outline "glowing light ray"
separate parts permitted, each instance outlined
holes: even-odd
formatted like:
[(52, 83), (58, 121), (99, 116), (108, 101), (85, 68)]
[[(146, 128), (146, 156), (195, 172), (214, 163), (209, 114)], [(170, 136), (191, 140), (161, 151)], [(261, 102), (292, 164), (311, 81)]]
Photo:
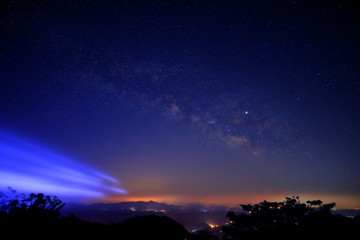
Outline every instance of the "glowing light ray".
[(91, 197), (104, 197), (110, 194), (125, 194), (128, 192), (119, 186), (119, 181), (112, 177), (81, 164), (75, 162), (68, 158), (22, 139), (13, 136), (0, 130), (0, 188), (12, 187), (17, 190), (25, 192), (41, 192), (49, 194), (54, 194), (58, 196)]
[(62, 186), (55, 182), (50, 181), (47, 179), (35, 178), (32, 176), (20, 175), (16, 173), (6, 172), (0, 171), (0, 179), (7, 179), (6, 184), (3, 182), (0, 183), (0, 187), (5, 187), (9, 184), (15, 189), (21, 191), (27, 191), (30, 189), (34, 192), (45, 192), (49, 194), (54, 194), (58, 195), (60, 193), (64, 196), (73, 196), (73, 195), (89, 197), (104, 197), (105, 195), (103, 193), (89, 189), (82, 188)]
[[(89, 176), (78, 171), (76, 171), (70, 168), (55, 164), (57, 162), (61, 162), (68, 165), (72, 166), (85, 171), (92, 172), (95, 174), (100, 174), (93, 170), (87, 169), (79, 165), (77, 166), (73, 163), (70, 163), (69, 161), (59, 157), (52, 154), (47, 154), (42, 152), (43, 155), (38, 155), (34, 153), (24, 151), (21, 149), (6, 145), (0, 143), (0, 151), (7, 155), (6, 159), (7, 158), (11, 165), (13, 161), (20, 161), (24, 164), (27, 163), (33, 166), (38, 165), (48, 170), (52, 169), (55, 171), (62, 172), (65, 174), (77, 175), (84, 179), (88, 179), (88, 181), (94, 181), (99, 182), (97, 181), (101, 181), (95, 177)], [(105, 176), (107, 175), (101, 174)]]
[[(0, 144), (0, 153), (3, 152), (4, 154), (2, 159), (1, 157), (3, 163), (8, 162), (7, 165), (10, 165), (12, 169), (16, 169), (26, 173), (41, 174), (49, 176), (55, 177), (64, 178), (64, 176), (69, 176), (66, 178), (70, 181), (81, 182), (85, 184), (96, 185), (100, 185), (100, 180), (95, 177), (89, 176), (81, 172), (58, 165), (54, 164), (55, 163), (50, 164), (48, 161), (50, 161), (54, 162), (54, 158), (49, 157), (47, 162), (45, 157), (40, 157), (36, 155), (19, 150), (15, 149), (11, 147)], [(22, 162), (21, 166), (13, 164), (17, 162)], [(0, 164), (0, 166), (4, 164)]]

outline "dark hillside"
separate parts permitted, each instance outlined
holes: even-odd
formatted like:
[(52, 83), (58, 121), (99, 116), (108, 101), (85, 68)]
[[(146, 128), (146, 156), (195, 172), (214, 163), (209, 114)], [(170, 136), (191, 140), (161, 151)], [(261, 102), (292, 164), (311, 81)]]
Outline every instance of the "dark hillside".
[(126, 237), (126, 239), (169, 239), (167, 240), (176, 239), (194, 239), (192, 235), (180, 224), (174, 220), (168, 217), (164, 216), (158, 216), (150, 215), (148, 216), (142, 216), (134, 217), (125, 221), (120, 224), (115, 226), (122, 236)]

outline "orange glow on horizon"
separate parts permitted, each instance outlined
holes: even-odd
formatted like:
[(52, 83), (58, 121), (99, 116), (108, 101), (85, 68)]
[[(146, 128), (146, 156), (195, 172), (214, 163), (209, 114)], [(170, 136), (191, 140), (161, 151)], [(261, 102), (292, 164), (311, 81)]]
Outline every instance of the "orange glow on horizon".
[[(253, 204), (261, 202), (265, 200), (268, 201), (284, 201), (286, 197), (290, 197), (295, 194), (234, 194), (230, 195), (219, 195), (197, 196), (188, 196), (166, 195), (143, 196), (141, 195), (126, 196), (110, 197), (102, 200), (105, 202), (113, 203), (116, 202), (135, 202), (142, 201), (146, 202), (153, 201), (162, 203), (173, 204), (180, 204), (198, 203), (208, 205), (223, 205), (229, 207), (237, 207), (241, 204)], [(355, 209), (360, 207), (360, 202), (358, 197), (354, 196), (343, 196), (318, 194), (298, 194), (300, 201), (304, 203), (309, 200), (319, 199), (326, 203), (335, 202), (338, 209), (345, 208), (351, 209)]]

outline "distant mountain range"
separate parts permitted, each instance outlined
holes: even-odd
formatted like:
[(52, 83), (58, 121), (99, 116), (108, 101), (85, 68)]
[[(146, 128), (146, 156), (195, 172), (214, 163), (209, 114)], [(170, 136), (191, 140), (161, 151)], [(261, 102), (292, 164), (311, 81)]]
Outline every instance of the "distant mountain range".
[[(242, 211), (240, 207), (230, 209), (224, 206), (214, 205), (191, 204), (183, 205), (173, 205), (151, 201), (147, 202), (140, 201), (138, 202), (101, 203), (86, 204), (68, 203), (62, 210), (62, 216), (67, 216), (73, 214), (80, 219), (93, 222), (108, 223), (118, 223), (126, 220), (132, 217), (139, 216), (155, 215), (160, 216), (167, 216), (177, 221), (190, 231), (195, 231), (206, 228), (212, 228), (215, 226), (221, 226), (227, 223), (229, 221), (226, 217), (228, 211), (233, 211), (238, 212)], [(333, 212), (349, 217), (354, 217), (360, 215), (360, 210), (348, 209), (339, 209)]]
[(93, 222), (110, 223), (118, 223), (135, 216), (143, 216), (150, 215), (167, 216), (172, 218), (180, 223), (190, 231), (218, 225), (223, 225), (229, 220), (225, 217), (229, 210), (226, 206), (210, 206), (198, 204), (189, 204), (184, 206), (180, 205), (173, 205), (151, 201), (147, 202), (140, 201), (138, 202), (101, 203), (86, 204), (70, 203), (61, 210), (62, 216), (67, 216), (73, 214), (80, 219)]

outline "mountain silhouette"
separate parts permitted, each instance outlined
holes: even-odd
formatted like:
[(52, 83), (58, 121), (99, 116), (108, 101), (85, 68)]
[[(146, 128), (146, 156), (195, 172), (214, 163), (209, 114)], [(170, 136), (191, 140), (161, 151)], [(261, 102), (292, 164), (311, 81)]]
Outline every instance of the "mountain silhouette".
[(129, 219), (123, 222), (117, 226), (118, 231), (121, 235), (127, 239), (167, 239), (167, 240), (193, 239), (193, 236), (180, 224), (174, 220), (166, 216), (160, 216), (151, 215), (147, 216), (137, 216)]

